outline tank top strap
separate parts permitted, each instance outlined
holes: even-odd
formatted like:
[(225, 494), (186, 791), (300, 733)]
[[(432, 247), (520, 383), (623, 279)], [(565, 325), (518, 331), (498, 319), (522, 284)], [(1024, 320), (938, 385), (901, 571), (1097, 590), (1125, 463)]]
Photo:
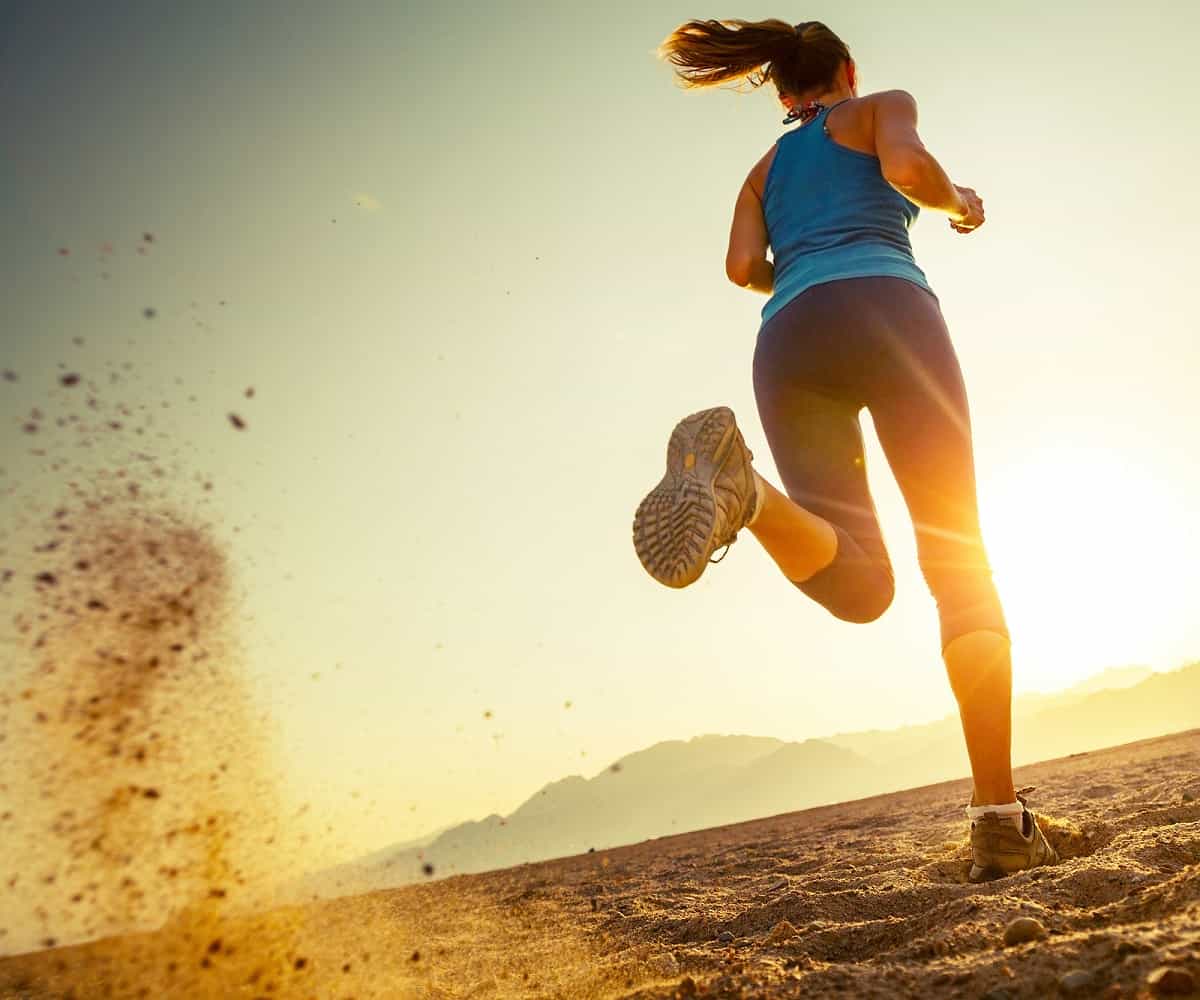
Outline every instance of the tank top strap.
[(823, 132), (828, 135), (827, 119), (830, 112), (834, 109), (852, 98), (845, 98), (831, 106), (826, 107), (819, 115)]

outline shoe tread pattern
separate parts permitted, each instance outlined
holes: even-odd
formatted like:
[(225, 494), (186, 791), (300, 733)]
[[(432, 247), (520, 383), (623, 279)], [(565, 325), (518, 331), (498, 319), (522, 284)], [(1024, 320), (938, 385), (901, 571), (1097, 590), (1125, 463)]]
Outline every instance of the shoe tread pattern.
[[(744, 519), (750, 458), (730, 408), (721, 406), (693, 413), (678, 423), (669, 440), (665, 475), (638, 506), (633, 525), (633, 539), (640, 561), (650, 574), (669, 587), (685, 587), (701, 576), (712, 552), (731, 541)], [(732, 479), (725, 470), (731, 464), (740, 475)], [(694, 455), (694, 464), (687, 468), (687, 455)], [(730, 461), (741, 454), (745, 461)]]

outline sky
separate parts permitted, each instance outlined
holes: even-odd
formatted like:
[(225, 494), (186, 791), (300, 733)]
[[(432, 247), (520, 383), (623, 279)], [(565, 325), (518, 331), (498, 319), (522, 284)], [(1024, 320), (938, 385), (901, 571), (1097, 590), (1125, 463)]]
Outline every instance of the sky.
[[(772, 87), (685, 91), (653, 50), (680, 22), (697, 17), (822, 19), (844, 38), (858, 63), (861, 93), (903, 87), (918, 99), (922, 139), (955, 180), (983, 196), (989, 220), (969, 237), (924, 211), (911, 232), (915, 255), (938, 294), (968, 384), (984, 535), (1012, 629), (1016, 690), (1056, 690), (1111, 665), (1173, 668), (1200, 657), (1197, 427), (1200, 348), (1192, 306), (1200, 207), (1190, 193), (1200, 145), (1195, 5), (1150, 0), (1131, 15), (1085, 3), (972, 5), (854, 3), (716, 8), (641, 0), (611, 5), (506, 3), (0, 4), (0, 366), (22, 374), (0, 394), (0, 441), (10, 482), (36, 476), (19, 424), (65, 358), (85, 372), (129, 360), (137, 365), (129, 391), (171, 406), (161, 424), (186, 445), (183, 474), (215, 481), (210, 505), (235, 572), (242, 670), (273, 730), (280, 789), (327, 833), (313, 862), (333, 862), (457, 822), (510, 811), (550, 780), (598, 773), (619, 757), (662, 740), (731, 732), (795, 739), (927, 721), (955, 710), (939, 656), (936, 611), (916, 563), (911, 524), (864, 411), (868, 473), (896, 572), (897, 598), (883, 619), (863, 626), (838, 621), (786, 582), (749, 532), (692, 587), (675, 592), (645, 574), (631, 544), (633, 510), (662, 475), (668, 434), (681, 416), (712, 405), (732, 406), (764, 477), (779, 482), (755, 410), (750, 367), (764, 297), (729, 283), (723, 265), (735, 197), (748, 170), (786, 129)], [(249, 424), (239, 435), (225, 417), (236, 403)]]

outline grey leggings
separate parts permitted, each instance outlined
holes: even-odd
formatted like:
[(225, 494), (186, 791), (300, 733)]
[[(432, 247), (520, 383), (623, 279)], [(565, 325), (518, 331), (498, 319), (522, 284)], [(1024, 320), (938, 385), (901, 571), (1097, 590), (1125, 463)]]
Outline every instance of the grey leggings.
[(961, 371), (936, 297), (921, 286), (899, 277), (873, 276), (835, 280), (806, 289), (760, 328), (753, 360), (754, 388), (761, 422), (786, 493), (797, 503), (832, 523), (839, 543), (833, 562), (796, 586), (840, 619), (861, 623), (877, 619), (892, 602), (895, 581), (866, 479), (859, 411), (866, 406), (913, 521), (921, 570), (938, 609), (942, 649), (955, 638), (978, 628), (1009, 634), (980, 533), (968, 406)]

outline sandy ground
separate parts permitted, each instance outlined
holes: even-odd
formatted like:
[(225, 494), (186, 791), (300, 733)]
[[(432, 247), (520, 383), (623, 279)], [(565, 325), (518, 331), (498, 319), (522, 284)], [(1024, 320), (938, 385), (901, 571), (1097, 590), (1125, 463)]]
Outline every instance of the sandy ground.
[[(961, 810), (970, 786), (962, 780), (494, 872), (462, 876), (238, 920), (194, 915), (166, 931), (0, 960), (0, 997), (394, 997), (399, 998), (540, 997), (658, 999), (690, 997), (933, 996), (983, 998), (1187, 996), (1200, 982), (1200, 730), (1021, 768), (1017, 780), (1038, 786), (1030, 801), (1050, 815), (1046, 830), (1064, 857), (1063, 863), (978, 887), (965, 882), (969, 856)], [(1005, 945), (1005, 929), (1017, 917), (1035, 917), (1045, 934), (1037, 940)]]

